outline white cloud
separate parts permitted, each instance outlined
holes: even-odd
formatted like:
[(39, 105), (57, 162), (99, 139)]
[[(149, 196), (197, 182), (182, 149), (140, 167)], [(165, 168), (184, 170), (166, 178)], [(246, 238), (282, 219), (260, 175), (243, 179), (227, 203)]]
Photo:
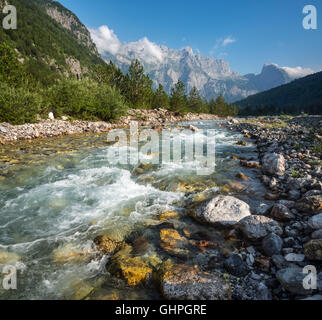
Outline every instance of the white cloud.
[(137, 56), (137, 58), (143, 59), (147, 62), (152, 62), (156, 60), (160, 62), (163, 60), (163, 55), (161, 47), (156, 44), (152, 42), (146, 37), (141, 39), (136, 42), (122, 43), (118, 38), (114, 31), (107, 26), (102, 26), (97, 29), (90, 29), (91, 34), (92, 38), (96, 45), (100, 54), (104, 55), (104, 53), (110, 53), (114, 55), (119, 54), (126, 54), (129, 52), (134, 52)]
[(294, 68), (288, 67), (281, 67), (289, 76), (291, 78), (295, 79), (304, 77), (312, 74), (316, 72), (315, 71), (309, 68), (303, 68), (299, 66)]
[(222, 40), (222, 44), (221, 42), (222, 47), (224, 47), (228, 45), (237, 41), (236, 39), (231, 36), (228, 37)]
[(161, 47), (156, 44), (152, 42), (146, 37), (143, 38), (136, 42), (131, 42), (125, 45), (125, 49), (127, 49), (136, 53), (146, 60), (152, 60), (156, 58), (157, 60), (162, 61), (163, 59), (163, 55)]
[(229, 36), (225, 38), (221, 38), (217, 39), (215, 44), (209, 52), (210, 55), (214, 55), (217, 50), (221, 48), (223, 48), (237, 41), (238, 40), (231, 36)]
[(97, 29), (90, 29), (90, 31), (92, 38), (96, 45), (100, 54), (102, 54), (106, 52), (111, 52), (109, 53), (116, 54), (120, 49), (122, 44), (121, 43), (116, 35), (113, 30), (109, 29), (108, 26), (102, 26)]

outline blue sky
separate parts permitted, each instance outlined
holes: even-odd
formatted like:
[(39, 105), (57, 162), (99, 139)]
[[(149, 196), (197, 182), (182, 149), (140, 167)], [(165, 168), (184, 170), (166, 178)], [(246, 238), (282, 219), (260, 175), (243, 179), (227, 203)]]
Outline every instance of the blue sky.
[[(105, 24), (114, 31), (120, 41), (125, 42), (136, 41), (144, 37), (157, 44), (177, 49), (187, 46), (192, 47), (195, 53), (199, 51), (203, 55), (211, 56), (224, 59), (230, 63), (232, 69), (243, 74), (260, 72), (264, 63), (269, 62), (277, 63), (281, 66), (312, 68), (317, 71), (322, 70), (322, 0), (226, 0), (222, 1), (214, 0), (164, 0), (160, 1), (142, 0), (59, 0), (62, 4), (78, 15), (81, 21), (89, 28), (97, 28)], [(304, 5), (315, 5), (317, 9), (318, 30), (305, 30), (302, 25), (304, 16), (302, 12)]]

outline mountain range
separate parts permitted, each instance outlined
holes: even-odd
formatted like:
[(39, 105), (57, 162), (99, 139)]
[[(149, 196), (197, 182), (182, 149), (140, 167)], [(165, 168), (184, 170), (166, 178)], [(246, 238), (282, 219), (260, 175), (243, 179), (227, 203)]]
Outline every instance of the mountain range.
[(221, 93), (228, 102), (233, 102), (245, 98), (249, 96), (290, 82), (294, 80), (308, 75), (315, 72), (311, 69), (280, 67), (276, 64), (268, 63), (264, 65), (261, 73), (257, 75), (253, 74), (242, 75), (236, 72), (232, 71), (228, 63), (221, 59), (194, 54), (192, 48), (186, 47), (180, 50), (171, 49), (165, 46), (160, 46), (144, 38), (136, 42), (123, 43), (118, 38), (114, 31), (105, 26), (99, 28), (90, 30), (92, 37), (98, 48), (99, 53), (105, 61), (111, 60), (126, 73), (130, 64), (133, 60), (138, 59), (143, 65), (145, 70), (149, 75), (153, 81), (156, 88), (161, 83), (168, 93), (178, 80), (181, 80), (186, 86), (188, 92), (195, 86), (201, 95), (209, 99), (218, 97)]
[[(131, 62), (137, 59), (143, 64), (145, 71), (153, 81), (154, 87), (161, 83), (169, 94), (172, 87), (180, 80), (185, 84), (188, 92), (195, 86), (202, 96), (208, 99), (223, 95), (228, 102), (234, 102), (255, 94), (290, 82), (315, 72), (311, 69), (280, 67), (278, 65), (269, 63), (264, 65), (261, 73), (257, 75), (253, 74), (242, 75), (231, 70), (228, 62), (194, 53), (190, 47), (186, 47), (180, 50), (171, 49), (165, 46), (160, 46), (144, 38), (134, 42), (125, 43), (121, 42), (113, 31), (106, 26), (88, 30), (75, 14), (56, 1), (46, 0), (11, 0), (10, 4), (15, 5), (19, 13), (18, 30), (5, 30), (0, 27), (0, 40), (6, 42), (14, 48), (28, 71), (45, 82), (57, 75), (72, 75), (77, 76), (86, 75), (98, 64), (103, 64), (111, 60), (126, 73)], [(7, 0), (0, 0), (0, 8), (7, 4)]]

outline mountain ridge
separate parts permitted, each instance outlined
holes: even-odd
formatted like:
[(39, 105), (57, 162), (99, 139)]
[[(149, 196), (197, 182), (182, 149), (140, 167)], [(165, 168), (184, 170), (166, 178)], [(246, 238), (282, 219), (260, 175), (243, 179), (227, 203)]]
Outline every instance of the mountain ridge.
[(296, 113), (305, 112), (315, 114), (321, 114), (322, 108), (322, 71), (314, 74), (295, 80), (287, 84), (250, 96), (245, 99), (236, 102), (235, 104), (243, 110), (247, 109), (255, 111), (259, 108), (268, 110), (269, 109), (276, 109), (276, 113), (281, 112), (292, 112)]
[(161, 83), (168, 94), (179, 79), (185, 84), (188, 92), (195, 86), (200, 94), (208, 99), (215, 98), (222, 94), (228, 102), (237, 101), (246, 97), (257, 93), (289, 82), (298, 77), (301, 77), (315, 72), (310, 69), (282, 67), (272, 63), (268, 63), (263, 66), (262, 72), (258, 75), (252, 74), (242, 75), (233, 71), (225, 60), (194, 54), (192, 48), (186, 47), (180, 50), (172, 49), (165, 46), (160, 46), (150, 41), (146, 37), (134, 42), (122, 43), (114, 32), (106, 26), (102, 26), (99, 28), (90, 30), (93, 40), (96, 44), (103, 59), (108, 62), (110, 60), (118, 66), (123, 72), (127, 72), (129, 65), (133, 60), (138, 59), (142, 64), (146, 72), (153, 81), (155, 88)]
[[(104, 64), (98, 53), (97, 47), (91, 39), (90, 33), (87, 29), (74, 14), (59, 3), (51, 0), (11, 0), (10, 4), (14, 5), (17, 9), (18, 15), (18, 26), (17, 30), (5, 30), (0, 27), (0, 41), (3, 41), (16, 51), (19, 57), (19, 61), (24, 65), (26, 71), (31, 74), (38, 80), (45, 83), (50, 83), (56, 78), (60, 76), (80, 76), (88, 74), (97, 64)], [(1, 8), (7, 2), (0, 0)], [(2, 10), (0, 10), (0, 18), (2, 14)]]

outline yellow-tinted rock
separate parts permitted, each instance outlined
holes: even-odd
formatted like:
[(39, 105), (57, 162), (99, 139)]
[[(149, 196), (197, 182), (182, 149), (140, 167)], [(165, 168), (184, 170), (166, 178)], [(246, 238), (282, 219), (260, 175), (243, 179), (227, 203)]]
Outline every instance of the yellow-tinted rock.
[(0, 254), (0, 264), (9, 264), (17, 262), (21, 260), (20, 256), (15, 253), (11, 252), (1, 251)]
[(99, 236), (94, 239), (94, 243), (95, 243), (99, 251), (104, 254), (109, 254), (109, 255), (113, 254), (120, 249), (123, 243), (121, 242), (117, 242), (113, 240), (106, 236)]
[(161, 241), (171, 246), (174, 246), (178, 243), (176, 242), (182, 240), (182, 238), (178, 232), (176, 230), (172, 229), (162, 229), (160, 232), (160, 237)]
[(129, 286), (136, 286), (141, 284), (145, 284), (150, 278), (152, 275), (152, 269), (148, 265), (137, 258), (133, 258), (129, 257), (130, 258), (118, 259), (113, 259), (112, 263), (108, 269), (110, 273), (116, 276), (125, 280)]
[(163, 221), (174, 220), (179, 220), (179, 214), (175, 211), (167, 211), (169, 212), (165, 212), (160, 215), (159, 220), (165, 222)]
[(187, 239), (183, 237), (181, 237), (179, 233), (176, 230), (172, 229), (162, 229), (160, 232), (160, 240), (161, 238), (160, 246), (171, 255), (179, 256), (183, 258), (187, 258), (189, 254), (189, 250), (183, 248), (184, 245), (188, 243)]
[(236, 177), (245, 181), (246, 181), (250, 180), (249, 176), (248, 178), (244, 173), (238, 173), (236, 176)]
[(155, 254), (151, 256), (147, 259), (147, 262), (153, 267), (157, 269), (158, 267), (162, 265), (163, 261)]

